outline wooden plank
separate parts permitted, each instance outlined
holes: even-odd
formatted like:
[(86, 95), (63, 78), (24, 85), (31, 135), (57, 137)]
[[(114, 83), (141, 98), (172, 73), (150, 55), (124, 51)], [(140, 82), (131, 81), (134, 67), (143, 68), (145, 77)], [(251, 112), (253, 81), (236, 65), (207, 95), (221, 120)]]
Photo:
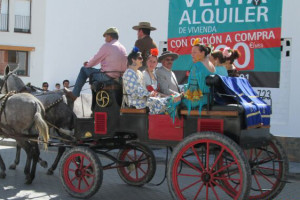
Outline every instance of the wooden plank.
[(119, 110), (121, 111), (119, 112), (124, 113), (132, 113), (141, 114), (145, 114), (146, 113), (146, 109), (141, 109), (127, 108), (123, 108)]
[(31, 47), (17, 46), (1, 45), (0, 46), (0, 50), (7, 50), (22, 51), (35, 51), (35, 47)]
[[(238, 111), (201, 111), (201, 116), (238, 116)], [(191, 110), (190, 115), (193, 116), (199, 116), (199, 111), (197, 110)], [(188, 115), (188, 110), (181, 110), (181, 114), (184, 115)]]

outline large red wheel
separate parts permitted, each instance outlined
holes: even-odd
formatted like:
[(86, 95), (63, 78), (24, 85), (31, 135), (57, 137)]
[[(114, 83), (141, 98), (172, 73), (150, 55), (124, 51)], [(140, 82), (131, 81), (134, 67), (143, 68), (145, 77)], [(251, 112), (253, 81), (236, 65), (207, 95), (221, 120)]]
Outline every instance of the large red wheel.
[[(207, 132), (200, 132), (192, 135), (186, 138), (180, 143), (175, 148), (170, 159), (168, 167), (168, 183), (169, 189), (174, 199), (204, 199), (208, 200), (219, 199), (224, 199), (228, 198), (233, 199), (247, 199), (249, 193), (251, 182), (249, 178), (251, 175), (249, 165), (241, 148), (233, 141), (227, 137), (217, 133)], [(225, 179), (237, 181), (241, 184), (236, 187), (237, 193), (230, 191), (220, 183)], [(219, 161), (225, 157), (229, 158), (232, 160), (221, 168), (218, 168)], [(235, 173), (235, 176), (231, 177), (226, 176), (228, 172)]]
[(156, 170), (156, 162), (155, 157), (151, 149), (144, 145), (140, 143), (136, 142), (131, 142), (129, 147), (124, 149), (121, 149), (118, 154), (118, 160), (123, 161), (131, 162), (131, 164), (130, 165), (118, 168), (118, 172), (122, 180), (126, 183), (133, 186), (142, 186), (147, 183), (150, 182), (154, 175)]
[(64, 153), (60, 169), (61, 180), (65, 190), (72, 196), (78, 198), (88, 198), (94, 195), (99, 189), (102, 183), (103, 176), (103, 172), (101, 163), (97, 155), (91, 150), (87, 148), (83, 147), (75, 147)]
[[(249, 161), (252, 173), (252, 184), (249, 199), (258, 200), (269, 200), (274, 198), (281, 192), (284, 187), (286, 183), (287, 176), (288, 170), (288, 160), (285, 152), (282, 146), (276, 138), (272, 135), (272, 140), (270, 141), (268, 146), (246, 150), (244, 151), (246, 156)], [(229, 190), (237, 192), (233, 188), (240, 183), (236, 182), (231, 181), (227, 182), (224, 182), (225, 185)]]

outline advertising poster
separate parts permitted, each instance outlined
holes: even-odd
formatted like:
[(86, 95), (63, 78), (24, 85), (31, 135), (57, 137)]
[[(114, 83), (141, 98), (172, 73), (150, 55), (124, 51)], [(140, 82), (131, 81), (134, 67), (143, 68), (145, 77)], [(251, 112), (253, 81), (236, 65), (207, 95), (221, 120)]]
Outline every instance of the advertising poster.
[(282, 0), (271, 1), (269, 0), (169, 0), (168, 46), (168, 49), (179, 54), (179, 59), (174, 62), (173, 70), (182, 75), (191, 68), (192, 60), (190, 55), (193, 42), (198, 37), (202, 43), (211, 45), (216, 49), (222, 49), (227, 46), (234, 49), (238, 49), (242, 56), (234, 63), (242, 76), (248, 79), (253, 87), (266, 88), (279, 88), (280, 75), (281, 41)]

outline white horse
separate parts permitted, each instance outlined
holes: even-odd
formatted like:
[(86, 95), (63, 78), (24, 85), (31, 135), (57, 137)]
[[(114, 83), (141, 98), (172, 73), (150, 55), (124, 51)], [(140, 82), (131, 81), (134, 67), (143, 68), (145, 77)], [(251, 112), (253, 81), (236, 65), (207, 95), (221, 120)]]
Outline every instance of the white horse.
[[(13, 138), (23, 147), (27, 154), (27, 159), (25, 168), (24, 172), (26, 176), (26, 183), (30, 185), (35, 177), (36, 165), (38, 161), (40, 152), (38, 146), (37, 142), (29, 141), (29, 139), (36, 138), (39, 136), (44, 140), (45, 147), (49, 139), (48, 127), (46, 123), (43, 118), (45, 111), (43, 106), (41, 102), (31, 94), (13, 94), (12, 92), (5, 95), (0, 95), (0, 135), (5, 136), (3, 137)], [(0, 173), (0, 177), (5, 178), (5, 166), (3, 161), (0, 156), (0, 166), (1, 170)]]

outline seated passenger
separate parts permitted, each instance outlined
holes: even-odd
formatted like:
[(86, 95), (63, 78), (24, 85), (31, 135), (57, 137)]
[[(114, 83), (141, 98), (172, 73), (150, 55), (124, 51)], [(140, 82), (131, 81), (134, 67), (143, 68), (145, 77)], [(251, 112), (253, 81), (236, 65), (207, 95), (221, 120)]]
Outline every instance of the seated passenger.
[(214, 73), (215, 73), (215, 68), (211, 62), (209, 61), (208, 56), (211, 52), (211, 48), (200, 43), (200, 39), (196, 39), (193, 44), (191, 55), (194, 63), (190, 71), (189, 76), (188, 83), (185, 87), (184, 99), (183, 102), (187, 107), (190, 113), (190, 110), (198, 107), (200, 114), (203, 105), (207, 104), (207, 96), (210, 90), (208, 86), (206, 85), (205, 80), (206, 77)]
[(215, 70), (215, 74), (223, 76), (228, 76), (228, 74), (227, 70), (225, 66), (226, 58), (224, 56), (222, 51), (218, 50), (214, 51), (210, 54), (210, 60), (215, 67), (216, 71)]
[(146, 89), (145, 84), (143, 80), (143, 73), (138, 70), (142, 65), (143, 59), (139, 50), (135, 47), (132, 51), (128, 56), (128, 68), (125, 72), (123, 76), (123, 90), (124, 100), (128, 107), (134, 107), (137, 109), (142, 109), (148, 106), (150, 110), (150, 114), (160, 114), (165, 112), (166, 98), (161, 98), (157, 97), (157, 92), (155, 91), (150, 92)]
[(157, 59), (158, 53), (158, 49), (155, 48), (150, 50), (150, 54), (147, 58), (147, 62), (146, 63), (147, 67), (143, 72), (143, 76), (145, 83), (145, 85), (148, 91), (150, 92), (154, 90), (157, 91), (158, 89), (157, 77), (155, 73), (155, 70), (158, 63), (158, 57)]
[(231, 49), (227, 47), (223, 50), (223, 54), (226, 60), (225, 62), (225, 66), (227, 70), (229, 78), (230, 77), (239, 77), (239, 73), (237, 69), (233, 63), (234, 61), (240, 57), (240, 52), (236, 49)]
[(178, 58), (178, 54), (174, 53), (170, 51), (164, 51), (158, 59), (158, 62), (162, 63), (162, 66), (157, 68), (156, 72), (160, 92), (166, 95), (179, 95), (180, 93), (180, 89), (178, 86), (177, 78), (176, 77), (172, 70), (173, 62), (175, 60)]

